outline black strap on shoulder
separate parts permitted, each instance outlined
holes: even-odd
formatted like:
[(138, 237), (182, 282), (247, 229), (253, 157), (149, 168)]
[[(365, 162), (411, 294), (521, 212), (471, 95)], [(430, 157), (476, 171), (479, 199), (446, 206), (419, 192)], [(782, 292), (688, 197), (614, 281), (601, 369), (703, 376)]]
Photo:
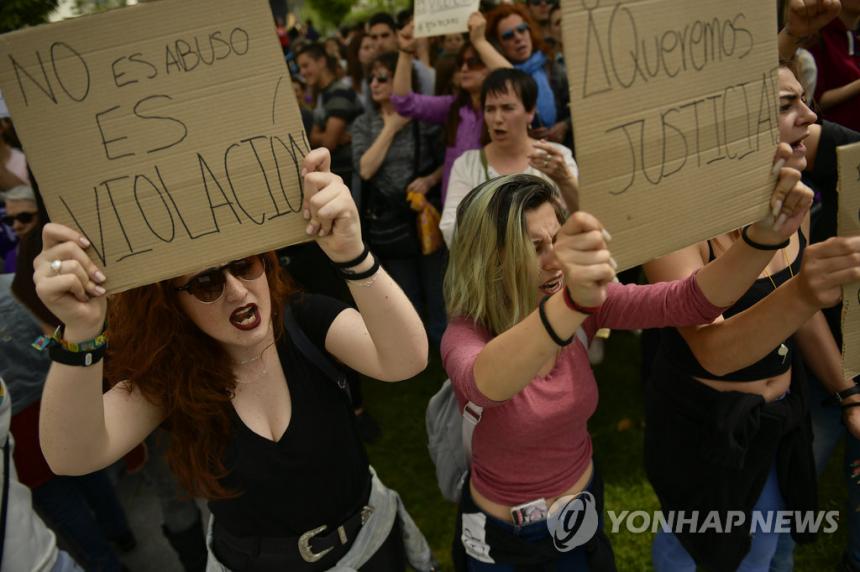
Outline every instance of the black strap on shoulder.
[(321, 371), (324, 375), (330, 379), (344, 392), (351, 402), (352, 398), (345, 373), (330, 360), (307, 336), (303, 331), (296, 320), (290, 304), (286, 304), (284, 308), (284, 323), (287, 332), (299, 351)]
[(484, 173), (485, 177), (485, 181), (488, 181), (490, 178), (488, 170), (488, 160), (485, 153), (484, 146), (480, 150), (480, 158)]
[(3, 460), (4, 464), (3, 473), (2, 510), (0, 510), (0, 566), (2, 566), (6, 527), (8, 514), (8, 502), (10, 482), (10, 437), (7, 435), (6, 441), (3, 447)]

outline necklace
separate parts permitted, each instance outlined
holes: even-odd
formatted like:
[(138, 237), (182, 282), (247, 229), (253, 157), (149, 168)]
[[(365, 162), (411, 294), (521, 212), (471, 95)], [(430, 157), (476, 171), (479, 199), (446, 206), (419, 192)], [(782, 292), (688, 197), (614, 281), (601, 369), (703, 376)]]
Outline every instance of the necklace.
[[(785, 343), (781, 343), (777, 352), (780, 357), (782, 357), (782, 363), (784, 363), (787, 357), (789, 351), (787, 346)], [(790, 276), (794, 278), (793, 269), (789, 263), (787, 255), (784, 249), (780, 249), (784, 262), (789, 271)], [(766, 276), (772, 284), (774, 291), (778, 288), (777, 287), (769, 271), (768, 271), (766, 267), (764, 271)]]
[(267, 350), (275, 344), (274, 340), (267, 345), (267, 346), (263, 348), (259, 355), (249, 358), (245, 360), (237, 361), (233, 361), (234, 365), (239, 366), (246, 365), (252, 363), (261, 359), (266, 350)]

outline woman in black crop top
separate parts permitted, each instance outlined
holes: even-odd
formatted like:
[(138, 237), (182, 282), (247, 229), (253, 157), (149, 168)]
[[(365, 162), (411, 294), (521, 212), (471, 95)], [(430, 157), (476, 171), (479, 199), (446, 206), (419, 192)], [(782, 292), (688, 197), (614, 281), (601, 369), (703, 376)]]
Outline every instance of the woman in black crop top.
[[(730, 510), (744, 515), (743, 522), (720, 532), (692, 533), (689, 528), (658, 533), (652, 549), (656, 571), (693, 572), (697, 564), (708, 570), (768, 571), (780, 530), (751, 530), (753, 511), (814, 510), (816, 486), (803, 368), (799, 355), (833, 392), (851, 387), (853, 383), (843, 378), (841, 356), (819, 309), (839, 302), (842, 284), (857, 280), (857, 239), (835, 239), (808, 247), (809, 215), (788, 219), (776, 209), (774, 227), (790, 239), (782, 246), (760, 252), (773, 258), (749, 290), (712, 325), (665, 331), (646, 392), (646, 470), (665, 511), (718, 512), (722, 523), (727, 523)], [(806, 164), (804, 140), (817, 116), (807, 107), (803, 90), (789, 67), (779, 68), (779, 158), (785, 161), (782, 169), (801, 172)], [(674, 253), (645, 265), (649, 281), (664, 281), (686, 277), (712, 260), (732, 265), (738, 253), (752, 246), (736, 231)], [(750, 239), (761, 247), (782, 242), (777, 234), (764, 239), (755, 224), (746, 230)], [(844, 421), (855, 435), (860, 435), (860, 408), (845, 411)], [(812, 536), (792, 528), (793, 537), (802, 542)]]
[[(118, 294), (108, 302), (100, 285), (103, 277), (81, 247), (87, 245), (75, 230), (51, 223), (44, 228), (44, 249), (35, 262), (35, 284), (42, 301), (65, 323), (64, 341), (78, 343), (98, 336), (108, 310), (111, 340), (105, 376), (116, 384), (102, 397), (100, 359), (74, 364), (52, 348), (52, 358), (68, 360), (52, 366), (44, 390), (41, 434), (43, 451), (54, 472), (79, 475), (111, 464), (161, 424), (172, 432), (167, 460), (188, 491), (208, 499), (214, 519), (211, 548), (219, 562), (209, 561), (218, 570), (325, 570), (348, 558), (348, 566), (365, 570), (403, 570), (405, 565), (395, 496), (373, 477), (361, 442), (356, 433), (350, 403), (327, 370), (324, 354), (370, 377), (394, 382), (416, 375), (426, 365), (428, 344), (421, 321), (406, 297), (363, 246), (356, 209), (347, 187), (331, 171), (328, 150), (316, 149), (304, 158), (304, 216), (309, 220), (307, 230), (347, 280), (359, 311), (322, 296), (292, 295), (273, 253), (252, 256), (213, 268)], [(410, 518), (399, 521), (412, 539), (422, 540)], [(285, 320), (285, 304), (294, 318)]]

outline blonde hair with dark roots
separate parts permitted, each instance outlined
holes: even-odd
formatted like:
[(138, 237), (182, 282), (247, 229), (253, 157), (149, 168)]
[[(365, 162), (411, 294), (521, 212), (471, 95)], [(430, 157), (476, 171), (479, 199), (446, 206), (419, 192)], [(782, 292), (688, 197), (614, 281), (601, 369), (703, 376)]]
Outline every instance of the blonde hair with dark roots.
[(456, 228), (451, 246), (449, 262), (444, 281), (444, 289), (448, 314), (452, 317), (467, 317), (488, 330), (495, 336), (517, 324), (535, 309), (538, 300), (536, 286), (537, 261), (535, 249), (527, 231), (525, 214), (548, 202), (552, 205), (561, 224), (567, 215), (556, 187), (542, 178), (531, 175), (506, 175), (488, 181), (473, 189), (458, 206)]

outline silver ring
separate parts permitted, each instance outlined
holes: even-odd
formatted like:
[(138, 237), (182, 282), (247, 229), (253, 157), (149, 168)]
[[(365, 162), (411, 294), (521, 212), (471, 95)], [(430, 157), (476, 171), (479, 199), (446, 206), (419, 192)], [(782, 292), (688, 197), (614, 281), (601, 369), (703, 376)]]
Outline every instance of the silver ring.
[(54, 259), (50, 264), (50, 267), (54, 274), (60, 274), (62, 266), (62, 261), (58, 259)]

